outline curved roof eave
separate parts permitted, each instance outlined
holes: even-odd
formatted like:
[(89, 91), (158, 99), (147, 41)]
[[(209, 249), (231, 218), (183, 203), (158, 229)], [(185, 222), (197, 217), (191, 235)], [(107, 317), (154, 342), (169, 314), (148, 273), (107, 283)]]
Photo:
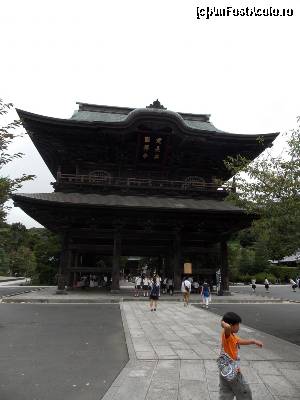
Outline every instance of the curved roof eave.
[(129, 113), (125, 119), (121, 121), (108, 122), (100, 121), (85, 121), (74, 119), (65, 119), (40, 115), (19, 109), (16, 110), (21, 120), (34, 121), (46, 124), (55, 125), (74, 127), (84, 127), (95, 128), (104, 127), (127, 128), (131, 126), (135, 121), (149, 117), (155, 119), (161, 119), (168, 120), (177, 124), (177, 126), (187, 133), (192, 134), (199, 134), (199, 133), (211, 136), (212, 133), (215, 138), (233, 139), (255, 141), (260, 137), (266, 139), (270, 144), (278, 136), (280, 132), (261, 134), (240, 134), (230, 133), (219, 130), (213, 126), (213, 124), (209, 122), (202, 122), (205, 124), (210, 124), (212, 129), (199, 129), (189, 126), (185, 121), (182, 116), (175, 112), (167, 110), (145, 109), (139, 108), (141, 109), (135, 109)]
[(11, 197), (17, 205), (24, 203), (52, 205), (59, 206), (66, 206), (106, 208), (139, 209), (160, 210), (182, 212), (188, 211), (191, 212), (209, 212), (216, 213), (221, 212), (247, 215), (246, 211), (232, 204), (227, 202), (209, 199), (193, 199), (151, 196), (145, 197), (130, 195), (115, 195), (93, 194), (71, 193), (54, 192), (50, 193), (19, 193), (11, 195)]

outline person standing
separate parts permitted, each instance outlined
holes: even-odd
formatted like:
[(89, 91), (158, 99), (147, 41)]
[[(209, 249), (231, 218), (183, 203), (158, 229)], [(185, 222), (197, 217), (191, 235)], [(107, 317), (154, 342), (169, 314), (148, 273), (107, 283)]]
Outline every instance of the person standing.
[(194, 282), (193, 280), (192, 286), (194, 290), (194, 291), (197, 295), (199, 292), (199, 288), (200, 286), (198, 281), (196, 279)]
[(205, 306), (207, 309), (208, 307), (210, 295), (210, 289), (208, 284), (205, 280), (201, 288), (201, 294), (203, 303), (203, 307)]
[(169, 294), (172, 295), (173, 295), (174, 291), (173, 279), (172, 278), (168, 278), (167, 283), (167, 289)]
[(159, 281), (155, 275), (153, 278), (153, 281), (151, 282), (150, 295), (149, 297), (150, 301), (150, 310), (152, 311), (156, 311), (157, 307), (157, 303), (160, 295), (160, 286)]
[(266, 276), (264, 282), (264, 283), (266, 291), (266, 293), (269, 293), (269, 282)]
[(256, 279), (252, 279), (251, 281), (252, 285), (252, 292), (255, 293), (256, 287)]
[(142, 280), (141, 276), (136, 276), (135, 281), (135, 292), (134, 296), (137, 297), (139, 297), (140, 292), (141, 288), (141, 284)]
[(149, 285), (149, 280), (147, 276), (145, 276), (143, 280), (143, 287), (144, 297), (148, 296), (146, 297), (148, 297)]
[(185, 277), (183, 281), (181, 286), (181, 290), (183, 294), (183, 300), (185, 308), (187, 305), (188, 307), (190, 294), (191, 288), (191, 282)]
[(165, 277), (162, 281), (161, 286), (163, 295), (164, 294), (166, 294), (167, 288), (167, 278)]

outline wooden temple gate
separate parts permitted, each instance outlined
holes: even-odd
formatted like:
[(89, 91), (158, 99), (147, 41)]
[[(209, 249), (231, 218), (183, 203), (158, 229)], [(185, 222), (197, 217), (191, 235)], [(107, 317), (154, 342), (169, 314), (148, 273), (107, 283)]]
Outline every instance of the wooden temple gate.
[[(63, 287), (66, 280), (70, 286), (76, 272), (88, 271), (83, 259), (92, 259), (95, 255), (112, 257), (110, 271), (112, 279), (112, 290), (119, 290), (120, 256), (161, 256), (164, 260), (165, 274), (173, 276), (176, 290), (180, 287), (184, 261), (190, 260), (197, 272), (215, 275), (216, 270), (221, 269), (223, 290), (228, 290), (227, 241), (232, 233), (249, 226), (254, 217), (237, 207), (225, 201), (231, 186), (222, 184), (232, 177), (224, 164), (225, 157), (241, 155), (253, 159), (272, 143), (278, 134), (246, 135), (226, 133), (214, 127), (208, 114), (195, 114), (179, 113), (167, 110), (157, 101), (145, 108), (133, 108), (102, 106), (81, 103), (71, 119), (52, 118), (17, 110), (27, 132), (55, 179), (53, 193), (16, 194), (12, 196), (16, 205), (47, 228), (61, 235), (64, 247), (61, 255), (59, 288)], [(96, 269), (95, 265), (90, 265), (90, 270)]]

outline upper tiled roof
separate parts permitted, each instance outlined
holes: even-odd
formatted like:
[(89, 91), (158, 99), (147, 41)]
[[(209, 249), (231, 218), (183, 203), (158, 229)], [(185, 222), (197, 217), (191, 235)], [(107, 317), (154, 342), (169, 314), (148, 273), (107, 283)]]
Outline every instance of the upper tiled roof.
[(160, 116), (170, 116), (175, 117), (188, 127), (199, 130), (215, 132), (225, 132), (218, 129), (209, 121), (210, 115), (206, 114), (192, 114), (176, 112), (159, 108), (131, 108), (119, 107), (81, 103), (76, 103), (79, 104), (79, 109), (75, 111), (71, 118), (73, 120), (91, 122), (123, 122), (139, 114), (143, 113), (144, 115), (151, 114), (156, 114)]

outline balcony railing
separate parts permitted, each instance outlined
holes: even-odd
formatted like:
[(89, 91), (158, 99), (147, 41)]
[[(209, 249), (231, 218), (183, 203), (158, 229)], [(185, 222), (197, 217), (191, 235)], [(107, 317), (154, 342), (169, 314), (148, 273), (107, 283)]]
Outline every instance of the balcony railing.
[(147, 189), (163, 191), (164, 190), (172, 191), (189, 192), (197, 191), (221, 192), (225, 193), (229, 190), (222, 186), (213, 183), (199, 182), (194, 181), (192, 182), (188, 182), (180, 180), (163, 180), (143, 178), (135, 178), (131, 177), (127, 178), (115, 177), (104, 177), (89, 175), (63, 174), (58, 173), (57, 176), (57, 184), (70, 185), (96, 186), (116, 188), (139, 189)]

